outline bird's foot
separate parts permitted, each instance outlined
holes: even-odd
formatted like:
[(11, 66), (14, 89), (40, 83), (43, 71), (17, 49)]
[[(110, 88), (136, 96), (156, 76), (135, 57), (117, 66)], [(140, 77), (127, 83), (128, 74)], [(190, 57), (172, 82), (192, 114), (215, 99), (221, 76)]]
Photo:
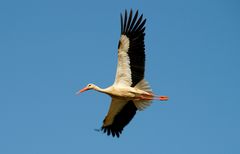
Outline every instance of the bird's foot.
[(168, 96), (160, 96), (157, 98), (161, 101), (167, 101), (169, 99)]

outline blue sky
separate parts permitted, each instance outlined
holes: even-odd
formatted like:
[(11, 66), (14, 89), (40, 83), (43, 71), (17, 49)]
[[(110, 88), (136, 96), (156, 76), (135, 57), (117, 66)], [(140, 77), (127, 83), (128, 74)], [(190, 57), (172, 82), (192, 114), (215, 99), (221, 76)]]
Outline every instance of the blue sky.
[[(240, 73), (239, 69), (240, 63), (240, 13), (239, 9), (240, 3), (236, 0), (210, 0), (195, 1), (185, 0), (181, 1), (175, 0), (165, 1), (141, 0), (132, 2), (127, 0), (115, 1), (106, 0), (100, 1), (93, 0), (83, 1), (70, 0), (66, 1), (49, 0), (35, 1), (22, 1), (11, 0), (0, 2), (0, 96), (0, 154), (46, 154), (113, 153), (117, 154), (128, 153), (144, 154), (148, 153), (171, 154), (226, 154), (240, 153), (239, 143), (240, 133), (239, 113), (240, 107)], [(155, 93), (162, 95), (167, 95), (171, 98), (167, 103), (155, 102), (143, 112), (138, 112), (119, 139), (109, 137), (93, 130), (100, 127), (107, 112), (110, 101), (109, 97), (93, 91), (87, 92), (79, 96), (75, 96), (75, 92), (83, 87), (88, 83), (94, 83), (102, 87), (106, 87), (112, 84), (114, 80), (117, 58), (117, 46), (120, 33), (120, 24), (119, 13), (131, 8), (138, 9), (147, 18), (146, 41), (146, 52), (147, 56), (146, 69), (146, 78), (150, 83)]]

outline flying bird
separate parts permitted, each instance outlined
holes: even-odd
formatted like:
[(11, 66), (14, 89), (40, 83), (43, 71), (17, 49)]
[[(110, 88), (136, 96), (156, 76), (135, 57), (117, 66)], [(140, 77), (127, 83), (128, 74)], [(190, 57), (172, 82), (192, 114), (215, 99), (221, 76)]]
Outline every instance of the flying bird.
[(125, 10), (124, 16), (120, 13), (121, 25), (121, 34), (120, 39), (118, 45), (118, 61), (116, 74), (115, 81), (112, 86), (107, 88), (103, 89), (93, 84), (89, 84), (84, 88), (78, 91), (77, 94), (79, 94), (85, 91), (92, 89), (108, 95), (111, 97), (111, 102), (108, 113), (103, 121), (103, 124), (100, 130), (114, 137), (119, 137), (123, 130), (126, 125), (132, 120), (135, 115), (137, 110), (142, 110), (149, 106), (153, 100), (157, 100), (164, 101), (168, 100), (168, 96), (158, 96), (153, 93), (148, 83), (144, 78), (145, 62), (145, 46), (144, 42), (145, 32), (145, 26), (146, 20), (141, 13), (140, 17), (137, 10), (133, 16), (133, 10), (130, 10), (129, 16), (127, 10)]

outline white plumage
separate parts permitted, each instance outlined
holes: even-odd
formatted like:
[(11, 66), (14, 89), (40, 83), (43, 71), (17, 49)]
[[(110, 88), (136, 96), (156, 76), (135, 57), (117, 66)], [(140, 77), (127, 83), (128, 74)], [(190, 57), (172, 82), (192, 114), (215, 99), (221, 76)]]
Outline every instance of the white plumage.
[(119, 48), (118, 51), (118, 63), (116, 75), (115, 81), (114, 85), (121, 85), (130, 86), (132, 83), (131, 73), (130, 66), (130, 60), (128, 54), (129, 44), (129, 40), (126, 35), (121, 35)]

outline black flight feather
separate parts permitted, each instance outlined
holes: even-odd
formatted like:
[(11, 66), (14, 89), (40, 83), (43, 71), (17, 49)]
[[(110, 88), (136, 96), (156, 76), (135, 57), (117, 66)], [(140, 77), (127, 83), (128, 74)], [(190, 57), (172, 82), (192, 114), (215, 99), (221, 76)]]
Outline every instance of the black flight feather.
[(112, 124), (107, 126), (102, 126), (101, 130), (105, 133), (107, 132), (107, 135), (111, 135), (111, 133), (114, 138), (116, 134), (117, 137), (119, 137), (122, 132), (124, 127), (130, 122), (136, 113), (137, 109), (133, 102), (134, 101), (129, 101), (123, 108), (115, 117)]

